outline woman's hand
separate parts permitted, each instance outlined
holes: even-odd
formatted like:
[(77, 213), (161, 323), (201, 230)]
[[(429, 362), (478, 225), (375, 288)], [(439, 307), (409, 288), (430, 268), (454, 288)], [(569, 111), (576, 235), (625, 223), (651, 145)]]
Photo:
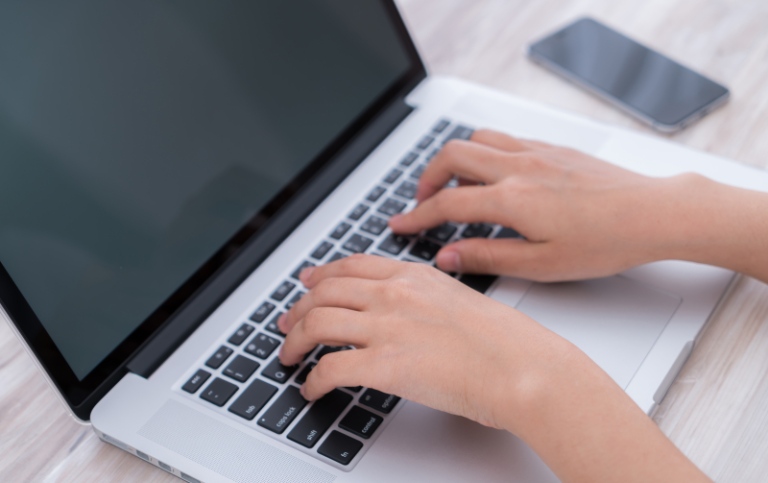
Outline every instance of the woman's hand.
[(318, 344), (334, 346), (354, 345), (357, 349), (326, 354), (311, 372), (302, 388), (303, 395), (312, 401), (337, 387), (363, 386), (394, 394), (441, 410), (466, 417), (487, 425), (517, 431), (521, 428), (507, 416), (525, 414), (519, 403), (524, 393), (545, 387), (553, 374), (562, 372), (566, 359), (575, 356), (587, 358), (569, 343), (517, 311), (474, 291), (434, 268), (416, 263), (399, 262), (375, 256), (355, 255), (333, 263), (303, 271), (301, 280), (310, 290), (279, 322), (280, 329), (288, 334), (280, 355), (281, 362), (286, 365), (296, 364)]
[(394, 394), (440, 410), (470, 418), (485, 425), (511, 431), (532, 447), (563, 481), (708, 481), (664, 436), (653, 423), (605, 373), (574, 346), (517, 311), (472, 290), (432, 267), (365, 255), (355, 255), (327, 265), (304, 270), (300, 279), (310, 289), (278, 323), (287, 336), (279, 357), (284, 365), (294, 365), (319, 343), (334, 346), (353, 345), (356, 349), (325, 354), (302, 385), (302, 395), (313, 401), (336, 387), (363, 386)]
[[(493, 223), (513, 228), (522, 234), (526, 239), (465, 239), (444, 247), (437, 255), (437, 266), (448, 271), (503, 274), (542, 281), (567, 280), (607, 276), (637, 265), (669, 256), (674, 233), (681, 224), (680, 207), (688, 201), (695, 187), (690, 175), (662, 179), (643, 176), (576, 151), (539, 142), (519, 140), (494, 131), (478, 130), (470, 141), (452, 140), (435, 156), (421, 177), (417, 197), (419, 205), (409, 213), (391, 218), (390, 226), (396, 233), (413, 234), (448, 221)], [(460, 179), (460, 187), (443, 189), (454, 176)]]

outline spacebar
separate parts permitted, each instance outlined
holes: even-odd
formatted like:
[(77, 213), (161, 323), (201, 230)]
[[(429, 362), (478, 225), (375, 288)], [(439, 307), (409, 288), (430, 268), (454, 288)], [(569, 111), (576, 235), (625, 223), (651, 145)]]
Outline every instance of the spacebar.
[(498, 276), (488, 275), (466, 274), (459, 277), (459, 281), (463, 283), (469, 287), (481, 293), (485, 293), (496, 280)]
[(289, 439), (305, 446), (309, 448), (313, 447), (320, 438), (344, 410), (352, 399), (352, 396), (338, 390), (334, 390), (315, 402), (304, 417), (298, 422), (294, 428), (288, 435)]

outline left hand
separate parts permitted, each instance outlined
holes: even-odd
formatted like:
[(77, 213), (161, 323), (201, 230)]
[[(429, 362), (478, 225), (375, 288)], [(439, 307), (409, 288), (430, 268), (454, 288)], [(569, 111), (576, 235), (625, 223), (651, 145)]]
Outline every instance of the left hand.
[(311, 290), (278, 322), (282, 331), (288, 334), (279, 357), (284, 365), (294, 365), (319, 344), (334, 346), (353, 345), (357, 349), (326, 354), (310, 373), (301, 391), (305, 398), (314, 400), (337, 387), (364, 386), (400, 396), (440, 410), (467, 417), (486, 425), (516, 431), (518, 422), (507, 418), (527, 413), (514, 402), (531, 399), (520, 392), (540, 387), (548, 392), (550, 376), (573, 366), (562, 361), (569, 354), (584, 355), (564, 340), (519, 312), (470, 289), (437, 269), (417, 263), (399, 262), (370, 255), (357, 255), (302, 272), (302, 282)]

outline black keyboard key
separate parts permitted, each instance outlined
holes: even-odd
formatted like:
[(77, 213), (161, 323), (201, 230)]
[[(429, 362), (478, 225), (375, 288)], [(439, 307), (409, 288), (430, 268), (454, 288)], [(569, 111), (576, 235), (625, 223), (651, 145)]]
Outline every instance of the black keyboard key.
[(502, 227), (497, 234), (493, 237), (497, 239), (518, 238), (523, 238), (521, 234), (515, 230), (511, 228), (506, 227)]
[(247, 338), (255, 329), (252, 325), (246, 324), (242, 324), (240, 328), (228, 339), (228, 342), (236, 346), (238, 346), (244, 342)]
[(209, 367), (215, 369), (219, 368), (226, 359), (233, 353), (233, 349), (226, 346), (222, 346), (204, 363)]
[(235, 401), (229, 408), (229, 411), (248, 420), (252, 420), (255, 416), (274, 395), (278, 390), (277, 388), (256, 378)]
[(473, 223), (468, 225), (467, 225), (461, 234), (461, 238), (487, 238), (491, 233), (493, 229), (493, 226), (483, 223)]
[(348, 256), (344, 254), (339, 252), (336, 252), (328, 261), (328, 263), (330, 263), (347, 257)]
[(183, 390), (190, 393), (195, 393), (207, 380), (211, 374), (205, 370), (199, 369), (182, 387)]
[(284, 281), (275, 291), (271, 296), (275, 301), (281, 301), (285, 299), (296, 286), (295, 284), (289, 281)]
[(377, 186), (370, 192), (366, 198), (366, 200), (371, 202), (375, 202), (386, 192), (386, 188), (379, 186)]
[(363, 204), (358, 204), (353, 210), (353, 211), (349, 213), (348, 218), (355, 221), (359, 220), (367, 211), (369, 207), (367, 205)]
[(236, 381), (243, 382), (247, 381), (253, 373), (259, 367), (259, 363), (249, 358), (239, 355), (238, 354), (222, 372), (223, 374), (236, 380)]
[(295, 382), (300, 385), (305, 383), (308, 376), (311, 371), (316, 365), (316, 363), (312, 362), (304, 367), (295, 378)]
[(346, 387), (346, 389), (350, 391), (355, 393), (359, 393), (363, 388), (362, 386), (357, 386), (353, 387)]
[(409, 254), (417, 258), (427, 261), (429, 261), (433, 259), (442, 246), (438, 244), (428, 240), (424, 239), (419, 239), (414, 245), (409, 252)]
[(432, 143), (435, 139), (433, 136), (427, 135), (422, 138), (416, 146), (416, 148), (420, 150), (424, 150), (428, 148)]
[(459, 125), (452, 130), (444, 140), (443, 143), (444, 144), (451, 140), (456, 139), (460, 139), (469, 140), (471, 137), (474, 131), (473, 129), (468, 127)]
[(348, 465), (357, 454), (363, 445), (360, 441), (343, 434), (338, 431), (333, 431), (318, 449), (319, 453), (343, 465)]
[(395, 192), (395, 194), (404, 198), (408, 199), (412, 199), (416, 196), (417, 188), (417, 184), (407, 181), (405, 181), (399, 186)]
[(282, 314), (283, 313), (279, 313), (275, 315), (265, 327), (265, 331), (266, 330), (280, 336), (285, 336), (285, 334), (281, 332), (277, 324), (277, 322)]
[(387, 228), (388, 224), (386, 220), (377, 216), (371, 216), (360, 226), (360, 230), (374, 235), (379, 235)]
[(354, 253), (362, 253), (366, 251), (370, 246), (373, 242), (373, 240), (358, 234), (353, 234), (344, 244), (342, 247), (344, 249)]
[(402, 236), (403, 235), (390, 234), (378, 247), (378, 249), (384, 252), (388, 253), (392, 255), (397, 255), (410, 243), (411, 239), (410, 237)]
[(498, 277), (491, 275), (466, 274), (460, 276), (458, 280), (466, 285), (471, 288), (481, 293), (485, 293), (496, 280)]
[(311, 449), (342, 413), (351, 401), (353, 397), (337, 389), (327, 394), (315, 402), (287, 436), (287, 438)]
[(314, 267), (316, 265), (313, 263), (308, 261), (304, 261), (302, 264), (297, 267), (297, 268), (291, 275), (294, 279), (299, 280), (299, 276), (302, 271), (306, 268), (310, 267)]
[(426, 236), (441, 242), (447, 242), (453, 235), (457, 231), (457, 227), (449, 223), (445, 223), (427, 231)]
[(200, 395), (201, 398), (219, 407), (223, 406), (232, 396), (236, 392), (238, 388), (236, 385), (224, 380), (220, 378), (215, 378)]
[(418, 158), (418, 154), (413, 152), (409, 152), (400, 162), (400, 165), (407, 167), (411, 166)]
[(312, 253), (310, 256), (318, 260), (324, 258), (327, 253), (335, 246), (331, 242), (323, 241)]
[(330, 235), (330, 237), (337, 240), (342, 238), (347, 232), (351, 228), (350, 224), (345, 222), (341, 222), (333, 231)]
[(367, 406), (384, 413), (390, 413), (396, 404), (399, 402), (400, 398), (396, 396), (388, 394), (373, 389), (369, 389), (360, 397), (360, 403)]
[(290, 310), (296, 302), (297, 303), (305, 294), (306, 293), (300, 291), (295, 294), (285, 305), (286, 310)]
[(278, 358), (274, 358), (265, 368), (261, 373), (263, 376), (281, 384), (286, 382), (295, 372), (298, 368), (298, 366), (285, 366), (281, 364)]
[(354, 406), (340, 422), (339, 427), (359, 436), (368, 439), (380, 425), (383, 420), (380, 416), (374, 414), (358, 406)]
[(432, 131), (436, 133), (440, 133), (444, 131), (450, 124), (450, 121), (446, 119), (441, 119), (433, 126)]
[(307, 401), (300, 395), (299, 388), (291, 385), (287, 387), (258, 421), (259, 425), (276, 433), (281, 434), (291, 423), (306, 405)]
[(264, 334), (258, 334), (245, 346), (245, 351), (259, 358), (264, 359), (270, 356), (275, 349), (280, 345), (280, 341)]
[(392, 169), (383, 180), (383, 182), (387, 184), (391, 184), (395, 182), (403, 173), (404, 172), (398, 169)]
[(274, 304), (264, 301), (259, 307), (251, 316), (250, 319), (256, 323), (260, 323), (264, 321), (275, 308)]
[(392, 198), (388, 198), (378, 209), (377, 211), (386, 215), (391, 216), (399, 213), (403, 211), (406, 206), (406, 203)]
[(411, 177), (418, 180), (422, 175), (425, 169), (426, 169), (426, 165), (420, 165), (415, 169), (411, 172), (410, 177)]

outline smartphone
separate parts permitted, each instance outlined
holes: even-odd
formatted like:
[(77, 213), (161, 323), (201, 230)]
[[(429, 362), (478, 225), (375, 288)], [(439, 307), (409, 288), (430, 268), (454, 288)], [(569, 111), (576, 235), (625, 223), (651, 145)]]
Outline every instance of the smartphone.
[(591, 18), (581, 18), (553, 34), (529, 45), (528, 56), (534, 61), (593, 93), (647, 124), (660, 131), (669, 133), (678, 131), (725, 102), (730, 95), (727, 88), (649, 48), (642, 45)]

